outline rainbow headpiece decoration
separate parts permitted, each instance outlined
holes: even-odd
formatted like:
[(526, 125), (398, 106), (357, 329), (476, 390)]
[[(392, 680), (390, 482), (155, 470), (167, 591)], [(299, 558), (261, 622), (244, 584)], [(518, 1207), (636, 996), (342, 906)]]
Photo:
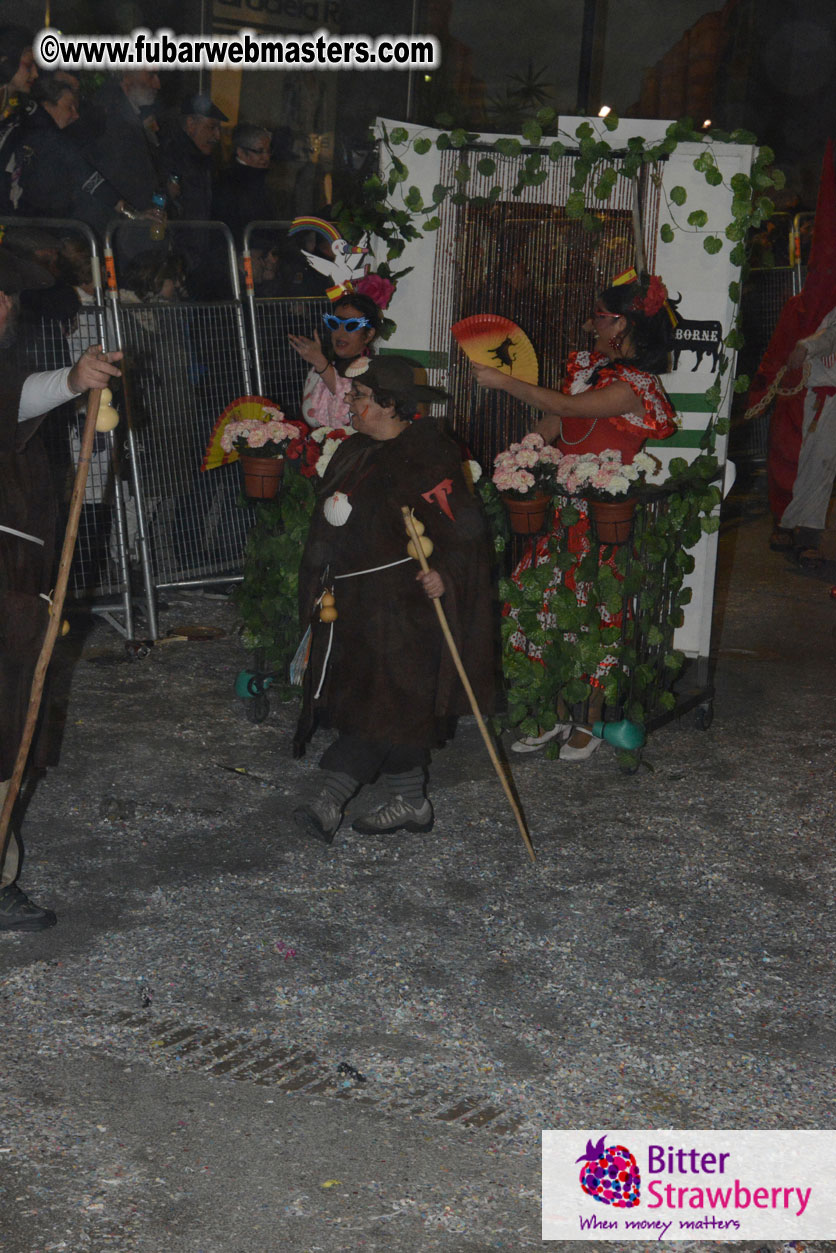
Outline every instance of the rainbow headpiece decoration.
[(300, 233), (314, 231), (333, 243), (341, 238), (340, 233), (333, 224), (321, 218), (312, 216), (298, 216), (292, 221), (288, 236)]

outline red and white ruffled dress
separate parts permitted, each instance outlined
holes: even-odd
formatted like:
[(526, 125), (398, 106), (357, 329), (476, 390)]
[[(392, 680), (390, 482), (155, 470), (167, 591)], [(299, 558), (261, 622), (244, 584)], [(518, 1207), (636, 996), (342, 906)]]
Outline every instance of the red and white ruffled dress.
[[(612, 363), (605, 355), (587, 351), (570, 354), (565, 381), (561, 389), (564, 394), (576, 395), (591, 389), (603, 389), (617, 382), (626, 382), (642, 401), (644, 412), (640, 415), (629, 413), (602, 419), (563, 417), (561, 437), (554, 444), (562, 454), (598, 453), (608, 450), (620, 450), (624, 464), (630, 463), (648, 438), (667, 439), (677, 428), (674, 408), (656, 376), (621, 363)], [(559, 552), (572, 552), (577, 559), (567, 571), (553, 564), (553, 577), (544, 595), (544, 608), (538, 619), (545, 630), (554, 630), (555, 618), (547, 609), (553, 592), (561, 584), (575, 591), (578, 604), (587, 605), (590, 584), (576, 580), (575, 571), (590, 549), (588, 506), (585, 499), (576, 496), (569, 502), (581, 515), (575, 524), (563, 526), (560, 508), (556, 508), (551, 532), (541, 537), (515, 568), (512, 578), (519, 584), (521, 574), (533, 565), (540, 566), (553, 559), (555, 544)], [(542, 660), (542, 649), (530, 642), (519, 629), (509, 637), (511, 647), (537, 660)], [(611, 654), (601, 662), (591, 679), (601, 679), (616, 661)], [(620, 614), (612, 617), (602, 605), (600, 612), (602, 626), (620, 625)], [(618, 577), (611, 550), (608, 562)], [(575, 643), (576, 635), (567, 632), (563, 637)], [(505, 612), (516, 618), (515, 611), (506, 606)], [(597, 370), (595, 383), (589, 382)]]

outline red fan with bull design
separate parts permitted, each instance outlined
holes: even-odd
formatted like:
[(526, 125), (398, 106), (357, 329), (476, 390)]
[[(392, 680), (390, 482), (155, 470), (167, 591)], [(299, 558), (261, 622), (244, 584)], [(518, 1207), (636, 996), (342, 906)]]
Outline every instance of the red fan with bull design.
[(450, 328), (453, 335), (470, 360), (476, 364), (492, 366), (505, 372), (522, 381), (537, 385), (539, 381), (539, 365), (534, 348), (525, 332), (514, 322), (500, 315), (488, 314), (477, 314), (459, 321)]

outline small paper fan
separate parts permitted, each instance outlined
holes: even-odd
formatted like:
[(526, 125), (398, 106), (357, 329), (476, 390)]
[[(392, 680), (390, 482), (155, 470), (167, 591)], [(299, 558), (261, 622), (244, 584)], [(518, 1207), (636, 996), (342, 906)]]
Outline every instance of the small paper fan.
[(539, 366), (534, 348), (524, 331), (510, 319), (494, 314), (477, 314), (461, 320), (452, 326), (452, 333), (470, 360), (477, 364), (493, 366), (525, 382), (537, 384), (539, 380)]
[(201, 468), (204, 471), (219, 467), (238, 459), (239, 455), (237, 451), (226, 452), (221, 445), (221, 436), (227, 424), (231, 421), (258, 420), (269, 421), (264, 415), (264, 408), (281, 409), (276, 402), (261, 396), (246, 395), (238, 398), (230, 403), (217, 420), (211, 434)]

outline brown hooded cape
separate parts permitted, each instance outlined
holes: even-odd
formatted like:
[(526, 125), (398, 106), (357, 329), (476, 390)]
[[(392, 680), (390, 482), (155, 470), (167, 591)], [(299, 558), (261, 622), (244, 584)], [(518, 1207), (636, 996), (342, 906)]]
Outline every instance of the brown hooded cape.
[[(44, 540), (42, 546), (0, 530), (0, 781), (11, 777), (29, 701), (31, 682), (47, 623), (47, 603), (39, 594), (49, 591), (53, 568), (56, 522), (56, 505), (48, 461), (37, 429), (42, 418), (18, 423), (20, 393), (25, 376), (5, 366), (0, 372), (0, 524)], [(36, 745), (30, 760), (36, 765), (49, 765), (43, 743)]]
[[(357, 433), (338, 448), (321, 483), (300, 571), (300, 612), (303, 631), (312, 620), (313, 638), (294, 750), (300, 756), (315, 721), (364, 738), (430, 748), (442, 738), (445, 719), (471, 710), (443, 638), (436, 612), (416, 577), (420, 569), (416, 560), (348, 578), (339, 577), (404, 559), (408, 540), (400, 507), (411, 506), (435, 546), (429, 564), (443, 576), (446, 590), (441, 601), (482, 712), (494, 709), (494, 628), (488, 529), (481, 505), (464, 480), (459, 449), (429, 418), (413, 422), (393, 440), (377, 441)], [(333, 587), (338, 612), (321, 697), (314, 697), (325, 663), (331, 627), (320, 622), (313, 605), (323, 586)], [(333, 526), (324, 518), (323, 504), (336, 490), (347, 494), (352, 508), (345, 525)]]

